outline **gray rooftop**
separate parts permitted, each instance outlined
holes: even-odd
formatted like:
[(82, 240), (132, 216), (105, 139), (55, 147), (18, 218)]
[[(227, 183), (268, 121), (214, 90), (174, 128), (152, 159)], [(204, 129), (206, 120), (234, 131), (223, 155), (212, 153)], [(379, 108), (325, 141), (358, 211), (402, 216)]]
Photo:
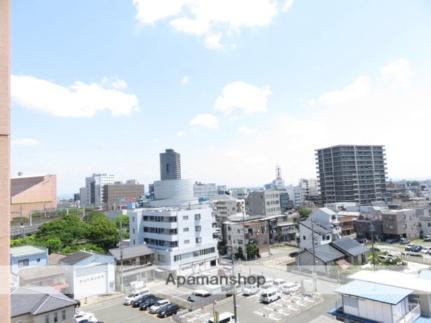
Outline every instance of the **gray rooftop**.
[(402, 288), (379, 284), (356, 280), (349, 283), (338, 288), (336, 291), (340, 293), (372, 300), (379, 302), (391, 304), (396, 305), (413, 292), (413, 290)]
[(150, 248), (143, 244), (144, 245), (129, 246), (121, 248), (110, 249), (109, 252), (116, 260), (120, 260), (121, 258), (121, 252), (122, 254), (122, 258), (125, 259), (143, 256), (152, 254), (154, 253)]
[(71, 306), (75, 306), (77, 302), (62, 294), (53, 288), (49, 287), (29, 287), (27, 288), (16, 288), (11, 294), (11, 316), (15, 317), (27, 314), (36, 315), (52, 311)]
[(47, 249), (46, 248), (42, 248), (29, 245), (25, 245), (27, 246), (23, 246), (10, 248), (10, 253), (12, 257), (20, 257), (25, 256), (36, 255), (44, 253), (47, 253)]
[(63, 258), (60, 261), (60, 263), (62, 263), (70, 265), (74, 265), (85, 259), (90, 257), (94, 255), (93, 254), (89, 252), (81, 251), (79, 251)]
[(368, 252), (370, 250), (367, 247), (362, 245), (357, 241), (353, 239), (348, 238), (344, 238), (344, 239), (337, 240), (332, 242), (331, 244), (336, 248), (341, 251), (341, 252), (346, 253), (352, 256), (357, 256)]
[[(344, 258), (344, 254), (328, 244), (324, 244), (326, 245), (322, 245), (315, 247), (315, 253), (316, 257), (326, 263), (327, 262), (333, 261)], [(307, 251), (311, 252), (313, 251), (309, 250)]]

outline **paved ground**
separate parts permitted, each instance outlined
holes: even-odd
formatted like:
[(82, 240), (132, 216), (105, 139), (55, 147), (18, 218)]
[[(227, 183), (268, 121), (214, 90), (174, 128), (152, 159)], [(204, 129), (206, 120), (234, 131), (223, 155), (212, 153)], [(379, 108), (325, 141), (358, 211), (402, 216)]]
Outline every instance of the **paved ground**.
[(124, 306), (123, 304), (124, 297), (118, 297), (118, 298), (109, 300), (98, 304), (94, 304), (86, 306), (82, 306), (82, 311), (94, 313), (97, 318), (105, 323), (153, 323), (170, 322), (170, 319), (158, 319), (155, 315), (151, 315), (145, 311), (140, 311), (139, 309), (128, 306)]
[[(299, 295), (292, 297), (284, 295), (282, 299), (267, 305), (260, 303), (258, 294), (247, 298), (239, 293), (237, 297), (237, 305), (238, 315), (240, 323), (293, 322), (301, 323), (310, 322), (318, 323), (325, 322), (332, 322), (332, 318), (326, 314), (333, 307), (338, 297), (333, 290), (338, 286), (334, 281), (317, 279), (316, 284), (317, 294), (311, 298)], [(273, 249), (271, 257), (263, 257), (258, 260), (235, 264), (235, 272), (245, 275), (252, 274), (258, 274), (273, 279), (281, 278), (291, 282), (298, 282), (303, 285), (305, 294), (311, 294), (315, 291), (314, 282), (310, 277), (287, 271), (284, 261), (286, 257), (294, 248)], [(123, 297), (105, 300), (100, 303), (83, 306), (82, 310), (94, 313), (98, 319), (108, 323), (135, 323), (172, 322), (171, 317), (163, 320), (138, 309), (122, 305)], [(233, 312), (233, 298), (230, 297), (217, 302), (214, 306), (210, 305), (188, 314), (187, 323), (199, 323), (204, 322), (211, 317), (214, 309), (220, 313), (225, 312)], [(163, 281), (157, 285), (153, 283), (149, 292), (168, 295), (172, 302), (184, 301), (192, 290), (187, 287), (177, 288), (171, 285), (165, 285)]]

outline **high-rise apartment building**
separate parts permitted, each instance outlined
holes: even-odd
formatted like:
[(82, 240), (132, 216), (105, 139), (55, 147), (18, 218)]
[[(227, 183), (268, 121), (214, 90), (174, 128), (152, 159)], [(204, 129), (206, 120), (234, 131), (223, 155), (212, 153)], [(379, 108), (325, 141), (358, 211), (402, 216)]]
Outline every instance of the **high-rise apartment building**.
[(86, 180), (85, 190), (86, 196), (85, 198), (81, 196), (82, 202), (80, 203), (84, 206), (99, 208), (103, 208), (104, 194), (104, 186), (109, 184), (113, 184), (115, 182), (114, 175), (102, 174), (94, 174), (90, 177), (87, 177)]
[(0, 227), (0, 277), (2, 277), (2, 284), (0, 284), (0, 317), (7, 321), (10, 316), (9, 273), (9, 268), (10, 260), (9, 255), (10, 223), (9, 219), (10, 215), (10, 119), (10, 101), (9, 88), (10, 80), (9, 76), (10, 72), (10, 29), (9, 25), (10, 19), (10, 4), (9, 0), (0, 0), (0, 215), (2, 224)]
[(275, 190), (266, 190), (262, 191), (254, 191), (250, 192), (246, 199), (246, 207), (249, 215), (262, 215), (266, 216), (273, 215), (277, 215), (281, 213), (280, 202), (280, 192)]
[(316, 157), (320, 190), (323, 203), (346, 202), (356, 202), (362, 204), (368, 204), (373, 201), (384, 200), (386, 189), (386, 170), (385, 151), (384, 146), (364, 145), (340, 145), (316, 150)]
[(172, 149), (166, 149), (164, 153), (160, 153), (160, 166), (161, 180), (170, 180), (181, 179), (181, 159), (180, 154), (176, 152)]

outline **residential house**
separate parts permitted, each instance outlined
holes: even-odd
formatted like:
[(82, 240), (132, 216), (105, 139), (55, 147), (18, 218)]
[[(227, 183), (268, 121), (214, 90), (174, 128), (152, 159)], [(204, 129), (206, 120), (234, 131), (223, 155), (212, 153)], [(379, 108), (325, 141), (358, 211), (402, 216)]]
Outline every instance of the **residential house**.
[(24, 246), (10, 248), (10, 254), (11, 272), (15, 274), (19, 272), (20, 269), (28, 267), (34, 267), (43, 266), (47, 265), (48, 261), (48, 251), (46, 248), (42, 248), (28, 245)]
[[(11, 292), (11, 323), (70, 323), (74, 321), (75, 307), (77, 303), (76, 301), (62, 294), (55, 289), (50, 287), (27, 287), (23, 288), (18, 288)], [(7, 321), (3, 318), (5, 323)]]

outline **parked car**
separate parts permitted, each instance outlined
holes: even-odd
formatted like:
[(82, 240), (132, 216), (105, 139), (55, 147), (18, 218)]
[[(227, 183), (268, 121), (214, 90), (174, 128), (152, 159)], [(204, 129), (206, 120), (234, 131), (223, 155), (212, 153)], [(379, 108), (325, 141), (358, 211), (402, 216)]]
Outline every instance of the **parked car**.
[(245, 285), (242, 289), (242, 294), (245, 296), (250, 296), (255, 294), (259, 292), (260, 288), (256, 286), (258, 285)]
[(139, 308), (141, 310), (146, 310), (150, 307), (156, 303), (161, 299), (157, 297), (149, 297), (149, 298), (142, 302)]
[(261, 293), (260, 297), (260, 301), (263, 303), (268, 304), (273, 302), (281, 298), (281, 295), (277, 288), (269, 288)]
[(90, 322), (95, 321), (97, 321), (97, 319), (93, 313), (91, 313), (79, 311), (74, 316), (75, 323), (82, 323), (86, 320)]
[[(217, 322), (220, 323), (228, 323), (236, 321), (235, 320), (235, 315), (229, 312), (224, 312), (220, 314), (219, 315)], [(212, 319), (210, 319), (206, 322), (208, 323), (212, 323), (216, 322)], [(237, 322), (239, 323), (238, 319)]]
[(170, 301), (167, 299), (161, 299), (156, 302), (149, 308), (149, 312), (150, 314), (154, 314), (163, 306), (170, 304)]
[(133, 301), (137, 300), (139, 298), (144, 295), (149, 293), (148, 289), (145, 289), (140, 291), (132, 293), (126, 296), (124, 301), (123, 304), (126, 305), (131, 305)]
[(410, 242), (411, 241), (405, 238), (401, 238), (400, 240), (400, 244), (404, 244), (403, 245), (405, 244), (409, 244)]
[(205, 290), (196, 290), (191, 293), (191, 295), (186, 299), (190, 302), (194, 302), (202, 300), (211, 296), (211, 293)]
[(157, 316), (160, 318), (164, 318), (177, 313), (180, 308), (177, 304), (168, 304), (160, 309)]
[(399, 242), (401, 240), (398, 238), (388, 238), (390, 239), (386, 239), (385, 242), (388, 243), (392, 244), (395, 243)]
[(431, 240), (431, 235), (424, 235), (423, 240), (425, 242), (430, 242)]
[(286, 283), (286, 280), (282, 279), (275, 279), (273, 283), (273, 286), (277, 288), (279, 288), (284, 284)]
[(301, 284), (288, 282), (286, 283), (280, 287), (280, 291), (285, 294), (292, 294), (299, 290), (301, 286), (299, 285)]
[(134, 301), (133, 300), (132, 304), (131, 304), (133, 308), (137, 308), (146, 300), (150, 298), (154, 298), (155, 296), (152, 294), (146, 294), (144, 295), (143, 295)]
[(421, 253), (417, 252), (408, 251), (406, 252), (402, 252), (401, 255), (412, 256), (419, 257), (423, 257), (423, 255)]

